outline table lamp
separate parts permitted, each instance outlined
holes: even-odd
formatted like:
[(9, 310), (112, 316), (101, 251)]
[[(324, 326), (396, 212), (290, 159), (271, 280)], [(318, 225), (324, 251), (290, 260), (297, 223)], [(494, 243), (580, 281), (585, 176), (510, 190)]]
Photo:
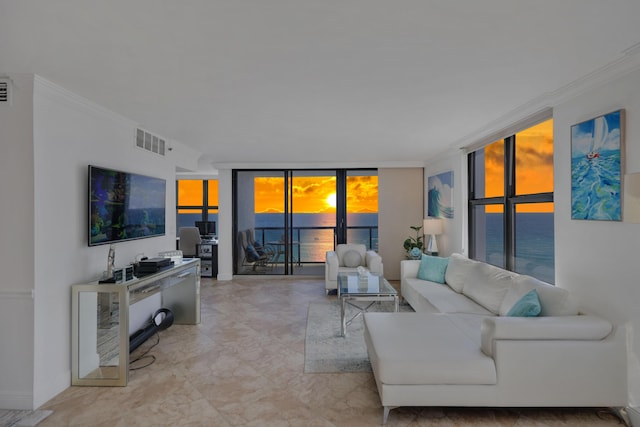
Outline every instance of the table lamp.
[(426, 251), (432, 255), (438, 255), (438, 250), (436, 238), (436, 235), (442, 234), (443, 225), (442, 224), (442, 220), (438, 218), (428, 217), (423, 220), (423, 232), (425, 236), (429, 235), (430, 236)]

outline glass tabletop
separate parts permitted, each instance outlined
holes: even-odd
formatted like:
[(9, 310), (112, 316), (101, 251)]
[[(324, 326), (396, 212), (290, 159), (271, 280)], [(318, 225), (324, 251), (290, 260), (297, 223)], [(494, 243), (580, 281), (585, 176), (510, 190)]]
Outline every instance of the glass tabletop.
[(355, 272), (351, 273), (342, 273), (338, 275), (338, 295), (396, 295), (397, 292), (384, 277), (371, 274), (372, 273), (360, 274)]

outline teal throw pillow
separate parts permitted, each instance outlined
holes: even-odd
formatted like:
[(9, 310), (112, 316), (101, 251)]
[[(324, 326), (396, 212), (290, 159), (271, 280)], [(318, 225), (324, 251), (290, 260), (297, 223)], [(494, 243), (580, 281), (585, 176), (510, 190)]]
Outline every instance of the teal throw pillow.
[(445, 275), (449, 260), (449, 258), (425, 255), (423, 254), (421, 258), (420, 266), (418, 271), (417, 278), (443, 284), (445, 283)]
[(507, 316), (514, 317), (535, 317), (539, 315), (541, 311), (541, 304), (537, 292), (534, 288), (526, 294), (512, 306), (512, 308), (508, 311)]

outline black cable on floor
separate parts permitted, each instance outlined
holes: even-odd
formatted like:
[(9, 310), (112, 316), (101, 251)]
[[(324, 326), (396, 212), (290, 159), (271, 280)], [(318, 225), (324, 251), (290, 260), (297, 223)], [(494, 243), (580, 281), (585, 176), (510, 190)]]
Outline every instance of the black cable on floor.
[[(154, 347), (158, 345), (160, 341), (160, 337), (158, 332), (156, 331), (155, 335), (156, 337), (156, 342), (150, 346), (150, 347), (137, 357), (129, 362), (129, 370), (132, 371), (142, 369), (147, 367), (154, 363), (156, 359), (154, 355), (147, 355)], [(149, 359), (151, 360), (142, 366), (134, 367), (133, 364), (145, 359)]]

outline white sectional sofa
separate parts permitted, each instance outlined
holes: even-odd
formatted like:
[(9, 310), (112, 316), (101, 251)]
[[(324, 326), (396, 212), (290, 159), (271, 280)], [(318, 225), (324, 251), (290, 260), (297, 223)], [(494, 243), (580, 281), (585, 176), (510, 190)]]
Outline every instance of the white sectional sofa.
[[(627, 404), (625, 332), (598, 316), (579, 313), (577, 306), (567, 291), (527, 276), (514, 273), (454, 253), (448, 260), (428, 258), (419, 274), (423, 278), (433, 260), (446, 265), (444, 275), (435, 274), (442, 283), (417, 278), (422, 261), (401, 261), (401, 295), (414, 309), (416, 313), (365, 313), (365, 340), (383, 408), (383, 424), (387, 421), (390, 409), (400, 406), (574, 407), (578, 406), (622, 408)], [(540, 310), (538, 317), (511, 317), (523, 307)], [(538, 298), (531, 304), (522, 304), (521, 297), (534, 290)], [(432, 279), (433, 271), (426, 276)]]

